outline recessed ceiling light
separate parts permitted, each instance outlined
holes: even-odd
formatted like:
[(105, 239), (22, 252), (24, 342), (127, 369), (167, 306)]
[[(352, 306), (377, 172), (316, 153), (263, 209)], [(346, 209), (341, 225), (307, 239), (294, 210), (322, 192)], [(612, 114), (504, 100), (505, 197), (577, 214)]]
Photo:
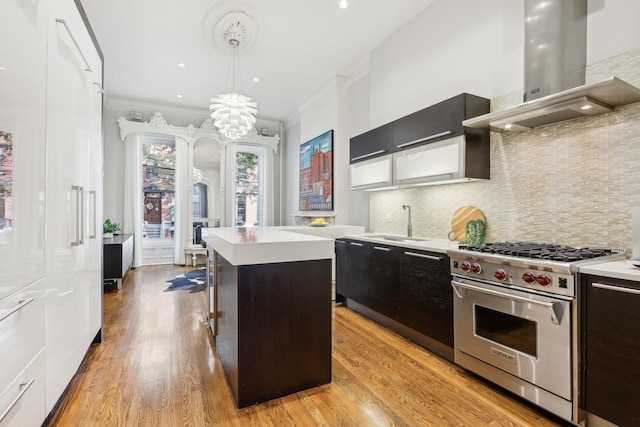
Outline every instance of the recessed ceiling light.
[(257, 77), (255, 77), (251, 80), (253, 80), (253, 82), (258, 82), (261, 80)]
[(180, 62), (176, 65), (180, 68), (186, 68), (186, 65), (182, 62)]
[(183, 98), (183, 95), (182, 94), (178, 94), (177, 97), (179, 98)]
[(511, 123), (507, 123), (504, 127), (505, 130), (510, 130), (512, 128), (512, 124)]
[(344, 9), (348, 8), (349, 5), (347, 0), (340, 0), (338, 4), (338, 6), (340, 9)]
[(587, 110), (593, 108), (591, 105), (587, 104), (584, 105), (579, 108), (582, 110)]

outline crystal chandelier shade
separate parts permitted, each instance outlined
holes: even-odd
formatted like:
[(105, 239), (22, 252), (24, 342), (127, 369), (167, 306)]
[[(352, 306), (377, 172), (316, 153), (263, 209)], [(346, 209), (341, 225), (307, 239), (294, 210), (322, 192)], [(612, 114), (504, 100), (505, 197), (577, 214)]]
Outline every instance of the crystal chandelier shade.
[(231, 49), (231, 55), (230, 64), (232, 83), (232, 88), (229, 93), (221, 94), (216, 97), (211, 98), (210, 113), (214, 125), (227, 139), (236, 140), (247, 134), (256, 125), (257, 103), (250, 98), (237, 92), (235, 88), (236, 63), (239, 71), (239, 64), (237, 52), (242, 37), (242, 27), (240, 23), (234, 23), (227, 28), (224, 35)]

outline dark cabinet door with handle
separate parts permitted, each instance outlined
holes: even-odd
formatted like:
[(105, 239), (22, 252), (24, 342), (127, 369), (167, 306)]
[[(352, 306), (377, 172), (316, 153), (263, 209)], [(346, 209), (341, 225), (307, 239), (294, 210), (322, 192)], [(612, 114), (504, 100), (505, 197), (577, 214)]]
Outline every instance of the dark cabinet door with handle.
[(399, 319), (401, 323), (448, 346), (453, 348), (453, 295), (449, 270), (449, 257), (443, 254), (405, 249), (400, 259), (399, 306)]
[(396, 151), (410, 148), (429, 143), (454, 137), (464, 133), (463, 120), (490, 112), (490, 100), (464, 93), (451, 98), (396, 120), (393, 127), (393, 150)]
[(388, 154), (392, 151), (392, 124), (390, 123), (374, 129), (350, 139), (350, 163), (353, 163), (366, 160)]
[(399, 289), (399, 265), (401, 248), (391, 246), (374, 244), (371, 249), (371, 283), (370, 308), (379, 313), (392, 319), (397, 320), (399, 311), (398, 303)]
[(590, 276), (582, 277), (582, 352), (583, 353), (581, 407), (589, 413), (621, 426), (640, 426), (640, 406), (639, 402), (640, 384), (640, 339), (638, 335), (640, 328), (640, 282)]
[(347, 287), (346, 289), (338, 285), (338, 290), (343, 296), (354, 300), (366, 306), (370, 305), (370, 244), (362, 242), (347, 241), (347, 248), (349, 261)]

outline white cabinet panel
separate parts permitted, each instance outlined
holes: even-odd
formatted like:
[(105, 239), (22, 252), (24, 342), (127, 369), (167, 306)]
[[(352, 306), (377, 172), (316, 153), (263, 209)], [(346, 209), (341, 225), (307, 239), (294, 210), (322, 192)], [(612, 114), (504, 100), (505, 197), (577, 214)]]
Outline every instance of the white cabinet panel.
[(451, 181), (464, 178), (465, 144), (465, 135), (457, 137), (394, 153), (393, 158), (393, 185), (404, 185), (447, 181)]
[(0, 393), (0, 427), (36, 427), (41, 426), (46, 416), (45, 409), (45, 361), (46, 351), (43, 349), (26, 367), (5, 390)]
[(47, 23), (43, 8), (35, 1), (6, 0), (1, 3), (0, 14), (6, 18), (0, 28), (0, 84), (0, 299), (43, 277), (45, 272), (44, 259), (45, 244), (44, 240), (45, 220), (45, 152)]
[(20, 291), (0, 300), (0, 359), (2, 363), (0, 371), (0, 391), (5, 389), (25, 367), (27, 363), (35, 357), (45, 346), (45, 310), (44, 297), (45, 279), (42, 279)]
[(47, 295), (46, 299), (47, 313), (46, 321), (47, 335), (47, 411), (51, 410), (75, 373), (92, 341), (101, 327), (102, 307), (101, 253), (102, 247), (101, 219), (102, 205), (102, 125), (101, 62), (83, 22), (72, 1), (50, 0), (47, 103), (47, 221), (56, 226), (47, 227)]
[(365, 161), (354, 163), (350, 165), (350, 190), (356, 190), (369, 189), (385, 187), (391, 185), (392, 177), (392, 155), (391, 154)]

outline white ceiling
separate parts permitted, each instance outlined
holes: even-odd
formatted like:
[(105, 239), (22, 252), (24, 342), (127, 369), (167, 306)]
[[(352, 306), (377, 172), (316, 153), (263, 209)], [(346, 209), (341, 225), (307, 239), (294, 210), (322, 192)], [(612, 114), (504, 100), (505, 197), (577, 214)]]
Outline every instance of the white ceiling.
[[(350, 7), (344, 11), (338, 8), (338, 0), (253, 0), (227, 2), (211, 0), (81, 0), (105, 58), (105, 88), (107, 96), (168, 105), (208, 110), (210, 97), (231, 89), (226, 83), (229, 55), (215, 45), (211, 31), (205, 30), (207, 17), (212, 9), (227, 6), (247, 11), (256, 20), (258, 35), (255, 45), (240, 56), (242, 78), (242, 92), (258, 102), (258, 118), (283, 121), (297, 112), (298, 105), (338, 74), (348, 77), (367, 64), (369, 52), (434, 0), (349, 0)], [(178, 68), (178, 62), (186, 63), (186, 68)], [(259, 77), (259, 83), (252, 82), (252, 77)]]

